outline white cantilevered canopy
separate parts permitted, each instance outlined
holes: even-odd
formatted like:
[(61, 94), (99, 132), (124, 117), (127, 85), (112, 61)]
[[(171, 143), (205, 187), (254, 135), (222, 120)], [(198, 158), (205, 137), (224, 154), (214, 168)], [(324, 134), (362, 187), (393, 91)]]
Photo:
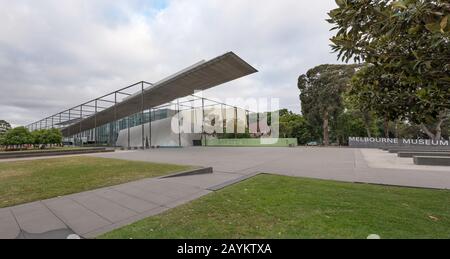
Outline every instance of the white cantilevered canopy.
[[(117, 120), (161, 105), (192, 94), (196, 91), (205, 90), (239, 78), (258, 72), (258, 71), (234, 53), (230, 52), (206, 62), (202, 61), (159, 82), (154, 85), (132, 95), (111, 107), (96, 113), (69, 126), (62, 129), (63, 135), (67, 137), (98, 127)], [(143, 87), (145, 82), (142, 82)]]

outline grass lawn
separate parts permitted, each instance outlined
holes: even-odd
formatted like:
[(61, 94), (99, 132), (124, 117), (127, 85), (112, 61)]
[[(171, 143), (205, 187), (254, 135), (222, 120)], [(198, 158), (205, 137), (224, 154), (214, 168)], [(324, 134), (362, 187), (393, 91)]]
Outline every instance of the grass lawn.
[(185, 205), (106, 234), (99, 238), (175, 238), (179, 239), (200, 238), (365, 238), (370, 234), (377, 234), (384, 238), (450, 238), (450, 191), (390, 187), (374, 185), (345, 183), (268, 175), (261, 175), (241, 183), (211, 194)]
[(13, 162), (0, 162), (0, 208), (69, 194), (115, 185), (140, 179), (160, 176), (189, 169), (189, 167), (183, 166), (129, 161), (81, 156), (75, 157), (27, 161)]

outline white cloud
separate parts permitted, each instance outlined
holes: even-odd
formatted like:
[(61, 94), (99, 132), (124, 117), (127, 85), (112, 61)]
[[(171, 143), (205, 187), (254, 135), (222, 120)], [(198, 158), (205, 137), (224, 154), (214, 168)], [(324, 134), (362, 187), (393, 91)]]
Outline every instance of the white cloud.
[(337, 62), (329, 47), (330, 27), (325, 21), (327, 12), (335, 6), (334, 1), (280, 0), (173, 0), (168, 2), (164, 9), (152, 8), (161, 5), (161, 1), (137, 0), (130, 1), (84, 0), (43, 0), (39, 1), (23, 0), (10, 1), (0, 0), (0, 80), (0, 118), (16, 124), (26, 124), (111, 91), (141, 80), (156, 81), (202, 59), (208, 59), (233, 50), (257, 68), (260, 73), (207, 91), (206, 95), (224, 98), (231, 97), (281, 97), (281, 106), (298, 112), (300, 107), (296, 82), (299, 75), (315, 65)]

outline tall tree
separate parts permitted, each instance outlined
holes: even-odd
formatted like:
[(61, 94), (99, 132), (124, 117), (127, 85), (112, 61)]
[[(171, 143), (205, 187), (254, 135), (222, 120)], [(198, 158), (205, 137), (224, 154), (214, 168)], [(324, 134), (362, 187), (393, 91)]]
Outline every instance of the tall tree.
[(418, 124), (431, 139), (440, 139), (442, 134), (442, 125), (449, 119), (450, 101), (450, 3), (446, 0), (402, 0), (398, 1), (386, 0), (337, 0), (338, 8), (331, 11), (329, 22), (335, 25), (336, 35), (331, 39), (333, 48), (344, 61), (348, 61), (353, 58), (357, 61), (364, 61), (371, 64), (384, 74), (391, 75), (390, 80), (395, 81), (388, 93), (394, 98), (408, 100), (395, 107), (385, 107), (391, 109), (394, 114), (401, 111), (401, 118)]
[(309, 70), (306, 74), (300, 76), (298, 82), (298, 86), (301, 92), (300, 97), (303, 114), (311, 124), (319, 124), (322, 126), (323, 142), (324, 145), (330, 145), (329, 131), (330, 119), (344, 110), (342, 96), (348, 87), (350, 80), (360, 66), (358, 65), (333, 65), (327, 64), (325, 65), (321, 65)]
[[(353, 81), (355, 80), (356, 74), (352, 80), (351, 86), (348, 90), (344, 95), (344, 106), (346, 107), (346, 111), (352, 114), (356, 118), (361, 119), (364, 125), (365, 131), (365, 136), (370, 137), (374, 136), (374, 135), (378, 136), (379, 132), (376, 126), (376, 122), (379, 117), (378, 114), (365, 104), (364, 100), (357, 94), (354, 93), (353, 86)], [(360, 136), (358, 135), (350, 135), (353, 136)], [(358, 71), (357, 75), (360, 73)]]
[[(334, 133), (339, 140), (339, 144), (348, 144), (349, 137), (360, 136), (364, 136), (368, 134), (364, 119), (362, 116), (353, 110), (346, 110), (338, 115), (336, 122), (337, 126)], [(370, 130), (373, 131), (372, 127), (373, 126), (369, 125)]]
[(11, 126), (9, 122), (8, 124), (8, 122), (4, 120), (0, 120), (0, 135), (5, 134), (7, 131), (11, 129)]
[(397, 80), (395, 76), (384, 71), (381, 66), (367, 65), (360, 70), (352, 79), (349, 94), (355, 101), (355, 103), (360, 110), (366, 112), (373, 112), (384, 121), (384, 133), (385, 137), (389, 137), (389, 121), (395, 121), (404, 114), (405, 109), (414, 105), (415, 100), (414, 96), (410, 94), (413, 89), (411, 89), (397, 85)]

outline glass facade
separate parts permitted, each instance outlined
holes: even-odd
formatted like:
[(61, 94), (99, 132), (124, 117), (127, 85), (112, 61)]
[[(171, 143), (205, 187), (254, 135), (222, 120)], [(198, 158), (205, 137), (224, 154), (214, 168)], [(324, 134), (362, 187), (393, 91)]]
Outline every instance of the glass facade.
[(114, 146), (117, 140), (119, 132), (122, 130), (133, 127), (148, 123), (151, 121), (156, 121), (168, 118), (176, 114), (176, 111), (169, 109), (160, 109), (158, 110), (146, 111), (143, 113), (138, 113), (111, 123), (89, 130), (68, 138), (65, 138), (64, 141), (67, 144), (71, 144), (79, 146), (83, 145), (84, 146), (94, 145), (97, 146)]

